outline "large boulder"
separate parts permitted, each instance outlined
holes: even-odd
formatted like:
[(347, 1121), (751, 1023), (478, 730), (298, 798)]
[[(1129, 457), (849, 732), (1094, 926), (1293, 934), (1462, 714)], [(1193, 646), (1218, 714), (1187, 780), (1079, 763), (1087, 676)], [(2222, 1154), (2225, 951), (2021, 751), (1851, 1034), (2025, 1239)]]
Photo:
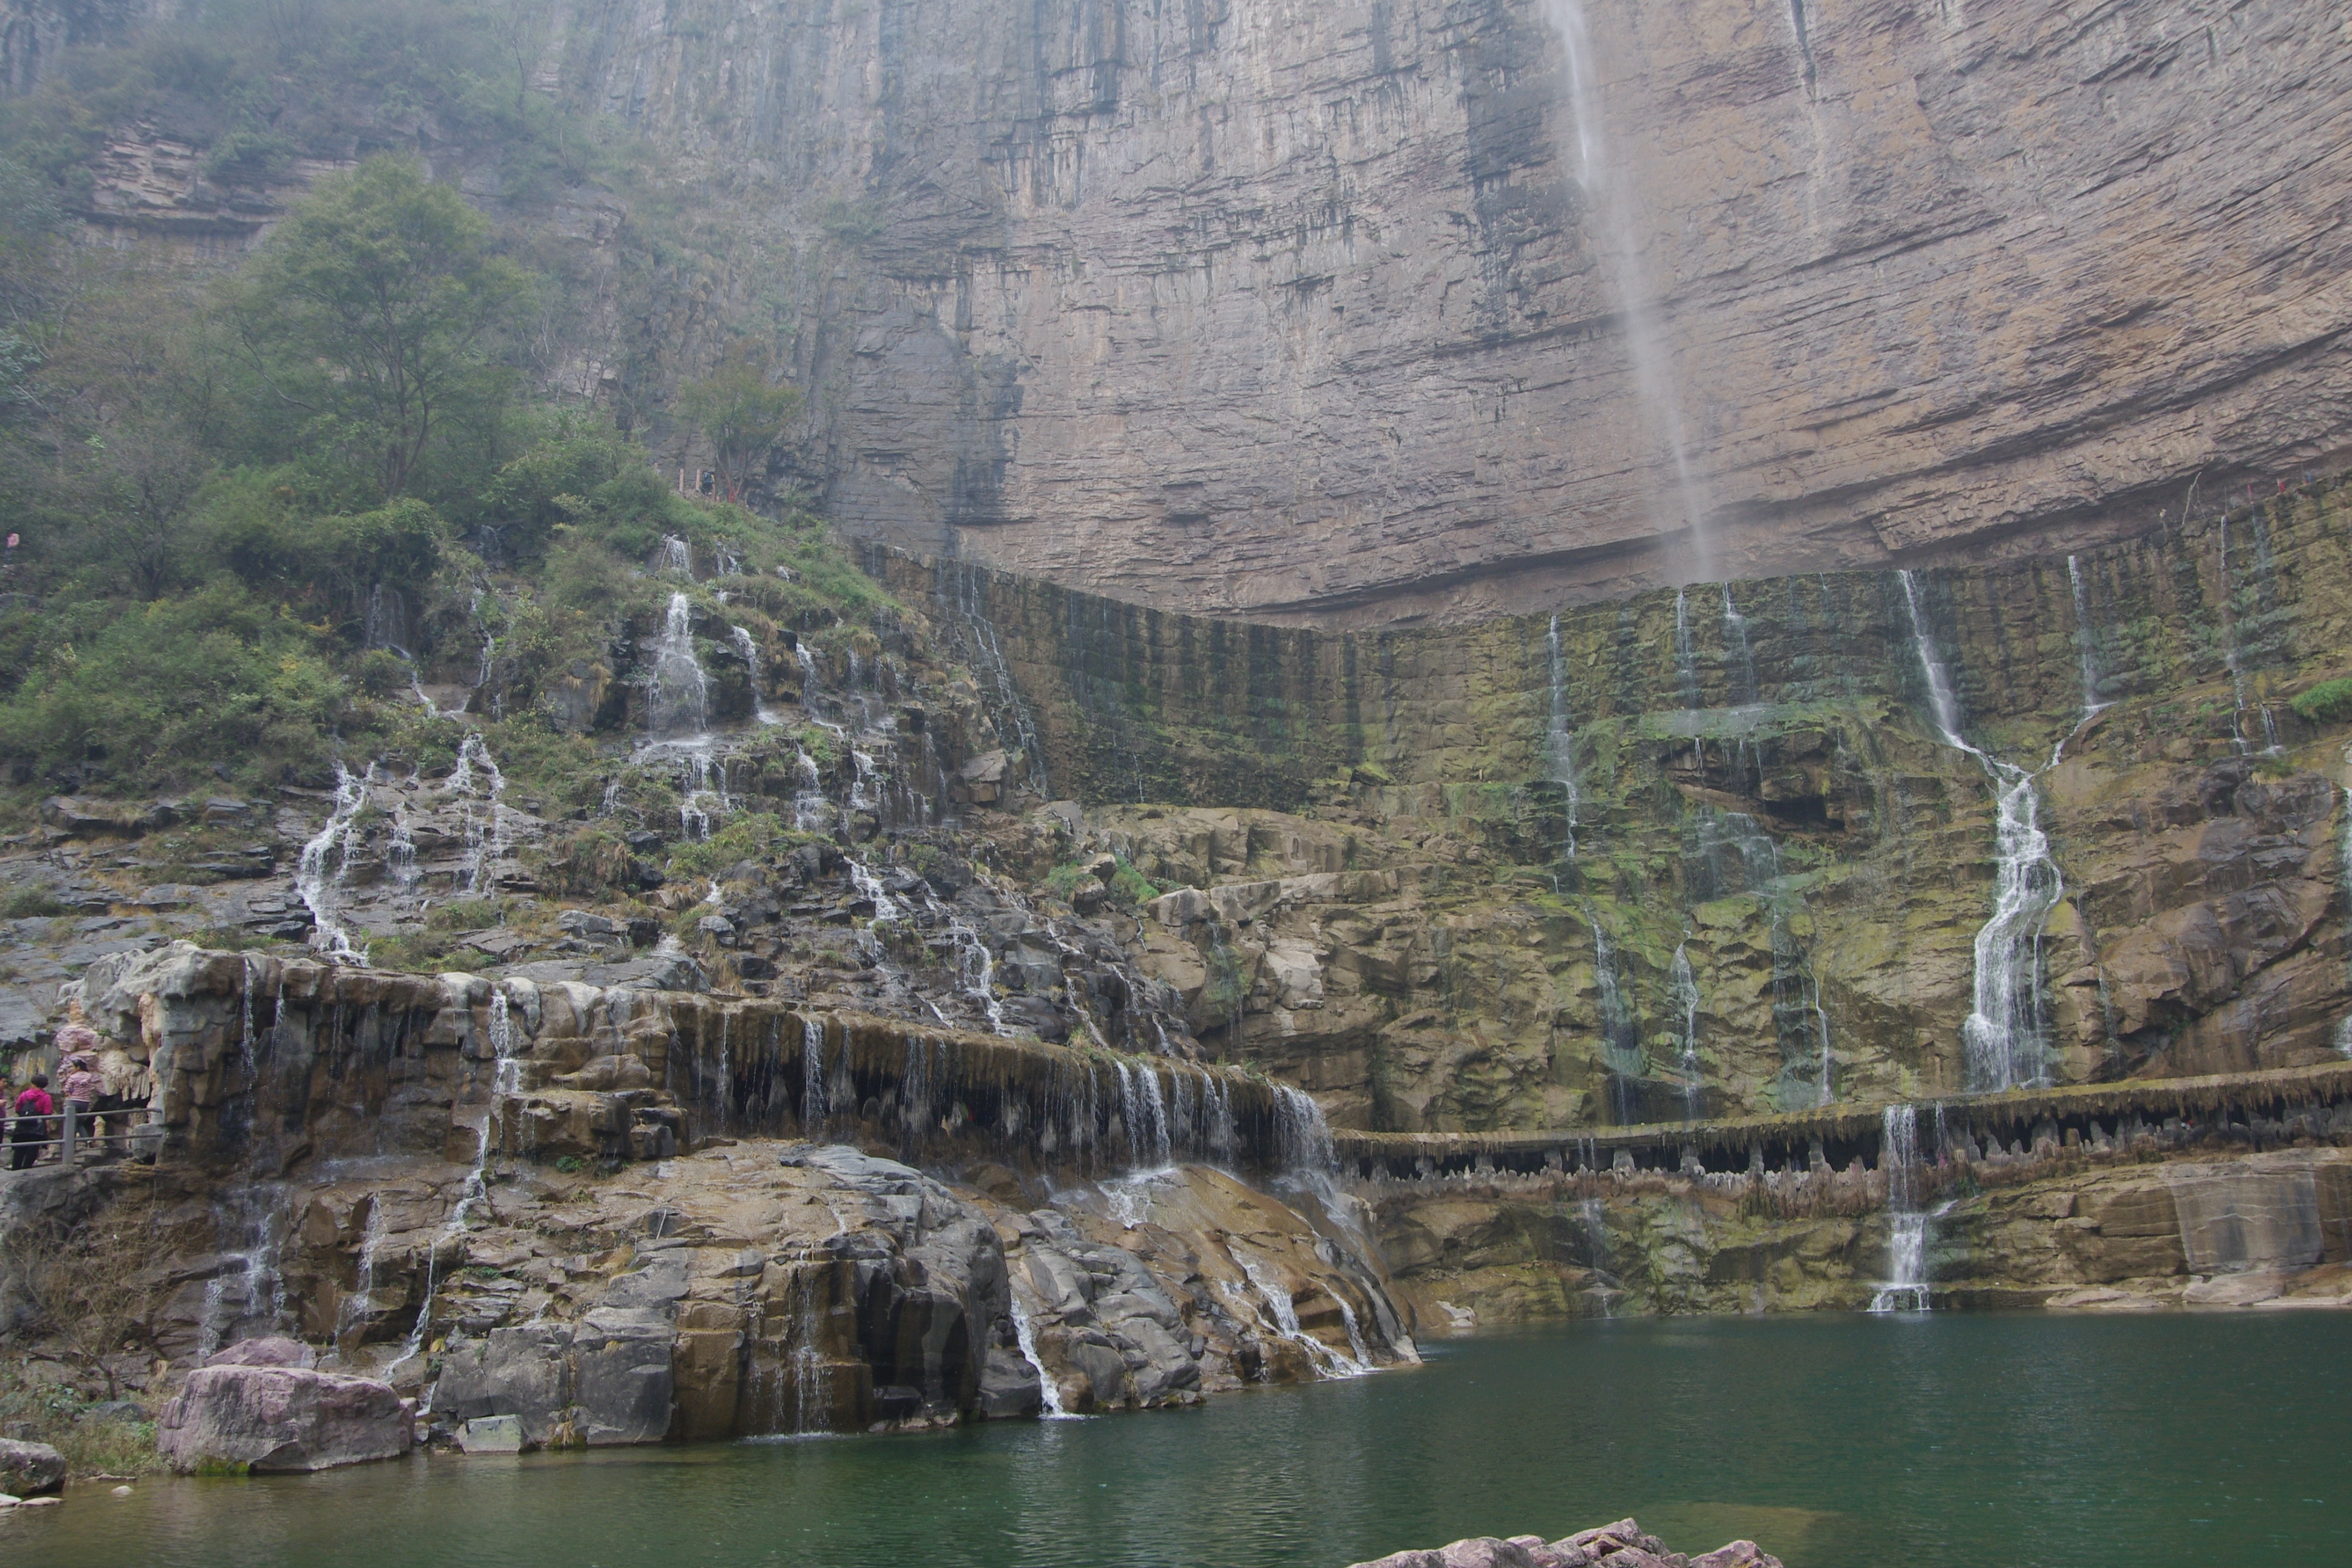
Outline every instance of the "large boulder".
[(56, 1491), (62, 1489), (67, 1470), (66, 1462), (57, 1449), (45, 1444), (0, 1438), (0, 1493), (26, 1496)]
[[(310, 1471), (405, 1455), (413, 1442), (413, 1419), (409, 1406), (390, 1385), (370, 1379), (323, 1373), (298, 1364), (251, 1364), (218, 1360), (192, 1373), (179, 1394), (165, 1405), (159, 1423), (158, 1447), (166, 1463), (183, 1473), (217, 1468), (269, 1471)], [(284, 1354), (272, 1347), (287, 1342), (257, 1341), (235, 1348), (249, 1360)]]

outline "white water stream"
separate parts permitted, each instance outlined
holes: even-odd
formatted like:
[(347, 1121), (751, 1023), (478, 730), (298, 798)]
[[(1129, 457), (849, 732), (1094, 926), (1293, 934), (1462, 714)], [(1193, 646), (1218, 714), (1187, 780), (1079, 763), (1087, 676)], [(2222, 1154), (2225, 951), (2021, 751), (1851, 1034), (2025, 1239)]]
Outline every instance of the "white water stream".
[(1993, 913), (1975, 938), (1972, 1012), (1962, 1026), (1969, 1089), (1992, 1092), (2049, 1081), (2042, 991), (2041, 939), (2051, 912), (2064, 891), (2063, 879), (2039, 824), (2037, 779), (2063, 756), (2063, 740), (2041, 770), (2031, 772), (1991, 757), (1964, 739), (1960, 707), (1948, 672), (1928, 630), (1915, 575), (1899, 571), (1917, 655), (1928, 689), (1935, 721), (1945, 743), (1976, 759), (1993, 784), (1996, 800), (1996, 876)]
[(1908, 1104), (1887, 1105), (1882, 1115), (1881, 1165), (1887, 1180), (1888, 1274), (1873, 1297), (1867, 1310), (1875, 1313), (1929, 1310), (1926, 1258), (1930, 1215), (1919, 1206), (1917, 1175), (1921, 1162), (1916, 1108)]

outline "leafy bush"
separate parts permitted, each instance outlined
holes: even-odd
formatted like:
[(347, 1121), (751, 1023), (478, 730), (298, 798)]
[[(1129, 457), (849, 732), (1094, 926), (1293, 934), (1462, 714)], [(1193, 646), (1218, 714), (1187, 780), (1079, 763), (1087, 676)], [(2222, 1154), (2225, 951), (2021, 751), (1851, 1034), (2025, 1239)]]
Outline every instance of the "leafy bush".
[(791, 836), (777, 815), (771, 813), (749, 813), (736, 816), (709, 838), (676, 847), (668, 860), (668, 871), (672, 877), (709, 878), (744, 859), (763, 860), (772, 858)]
[(2292, 699), (2289, 705), (2295, 713), (2312, 723), (2335, 723), (2352, 719), (2352, 677), (2321, 682)]

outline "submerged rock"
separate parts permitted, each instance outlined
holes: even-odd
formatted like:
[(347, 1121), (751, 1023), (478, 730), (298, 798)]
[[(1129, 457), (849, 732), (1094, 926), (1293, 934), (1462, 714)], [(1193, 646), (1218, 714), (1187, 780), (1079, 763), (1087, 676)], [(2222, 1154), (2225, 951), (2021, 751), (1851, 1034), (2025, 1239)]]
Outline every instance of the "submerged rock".
[(404, 1455), (412, 1446), (412, 1407), (389, 1384), (365, 1378), (318, 1372), (304, 1363), (308, 1349), (283, 1339), (242, 1343), (195, 1372), (161, 1414), (157, 1447), (167, 1463), (183, 1473), (218, 1468), (271, 1471), (310, 1471)]
[(1587, 1530), (1549, 1543), (1536, 1536), (1467, 1538), (1437, 1549), (1402, 1552), (1351, 1566), (1355, 1568), (1782, 1568), (1780, 1562), (1748, 1540), (1736, 1541), (1694, 1559), (1668, 1552), (1660, 1539), (1643, 1532), (1630, 1517), (1606, 1526)]

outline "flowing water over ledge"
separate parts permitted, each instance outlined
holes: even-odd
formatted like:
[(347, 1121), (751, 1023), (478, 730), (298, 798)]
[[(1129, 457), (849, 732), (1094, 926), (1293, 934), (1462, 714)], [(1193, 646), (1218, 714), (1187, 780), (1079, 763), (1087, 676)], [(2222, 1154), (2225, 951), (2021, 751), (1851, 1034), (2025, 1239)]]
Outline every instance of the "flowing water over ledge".
[(1560, 1532), (1632, 1512), (1679, 1551), (1750, 1535), (1799, 1568), (1979, 1568), (1983, 1565), (2316, 1564), (2352, 1558), (2352, 1377), (2338, 1317), (2174, 1315), (2132, 1319), (1965, 1315), (1626, 1321), (1441, 1346), (1423, 1370), (1230, 1397), (1184, 1414), (975, 1426), (924, 1436), (709, 1445), (571, 1456), (416, 1459), (299, 1479), (148, 1481), (121, 1502), (93, 1486), (44, 1517), (0, 1521), (0, 1548), (46, 1565), (408, 1565), (783, 1563), (809, 1568), (915, 1562), (985, 1568), (1186, 1564), (1190, 1568), (1320, 1568), (1481, 1532)]

